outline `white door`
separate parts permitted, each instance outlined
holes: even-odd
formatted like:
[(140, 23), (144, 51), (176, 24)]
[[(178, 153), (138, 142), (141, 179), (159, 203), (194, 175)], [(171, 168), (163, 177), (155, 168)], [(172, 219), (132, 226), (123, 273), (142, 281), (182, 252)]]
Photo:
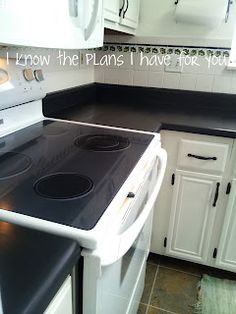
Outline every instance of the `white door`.
[(167, 240), (167, 254), (172, 256), (205, 264), (207, 261), (210, 243), (217, 207), (217, 202), (220, 190), (221, 177), (213, 176), (181, 171), (177, 171), (175, 180), (169, 228)]
[(224, 222), (220, 240), (217, 257), (216, 262), (217, 267), (236, 272), (236, 179), (233, 179), (232, 186), (229, 199)]
[(114, 22), (119, 22), (119, 18), (120, 2), (119, 0), (104, 0), (104, 18), (107, 20)]
[(139, 20), (139, 14), (140, 0), (125, 0), (122, 12), (121, 11), (120, 23), (121, 25), (129, 27), (135, 29), (137, 28)]

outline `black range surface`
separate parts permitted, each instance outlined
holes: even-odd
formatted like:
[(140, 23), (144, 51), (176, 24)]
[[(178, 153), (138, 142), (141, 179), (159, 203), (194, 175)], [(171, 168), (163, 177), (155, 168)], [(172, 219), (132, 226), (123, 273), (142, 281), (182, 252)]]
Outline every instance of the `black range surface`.
[(232, 94), (197, 92), (140, 87), (123, 86), (104, 84), (93, 84), (50, 94), (43, 100), (44, 108), (44, 114), (49, 117), (55, 117), (63, 119), (123, 127), (149, 131), (159, 131), (162, 129), (191, 132), (213, 135), (231, 137), (236, 138), (236, 96)]
[(28, 314), (39, 314), (43, 313), (65, 280), (80, 257), (80, 246), (74, 241), (61, 237), (25, 228), (0, 221), (0, 313), (2, 308), (4, 314), (17, 314), (21, 313)]
[(80, 125), (70, 123), (45, 120), (0, 139), (0, 208), (30, 216), (86, 230), (92, 229), (96, 224), (146, 149), (153, 137), (152, 135), (141, 134)]

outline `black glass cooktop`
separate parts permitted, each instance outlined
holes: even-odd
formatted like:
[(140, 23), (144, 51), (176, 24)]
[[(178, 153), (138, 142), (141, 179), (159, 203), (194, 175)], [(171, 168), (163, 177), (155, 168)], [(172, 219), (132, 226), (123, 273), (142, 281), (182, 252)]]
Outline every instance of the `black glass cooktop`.
[(55, 121), (45, 120), (0, 139), (0, 208), (11, 211), (62, 224), (86, 230), (92, 229), (96, 224), (146, 149), (154, 136), (136, 133)]

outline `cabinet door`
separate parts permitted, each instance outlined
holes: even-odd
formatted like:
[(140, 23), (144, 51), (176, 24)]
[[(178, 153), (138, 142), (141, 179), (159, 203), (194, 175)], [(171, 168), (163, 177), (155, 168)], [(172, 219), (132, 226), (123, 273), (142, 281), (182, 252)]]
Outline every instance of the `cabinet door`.
[(135, 29), (137, 28), (139, 20), (139, 14), (140, 0), (125, 0), (124, 8), (123, 9), (120, 19), (120, 23), (121, 25), (129, 27)]
[(232, 186), (229, 199), (224, 222), (220, 240), (217, 257), (216, 262), (217, 267), (236, 272), (236, 249), (235, 245), (236, 237), (236, 179), (233, 179)]
[(119, 17), (120, 1), (118, 0), (104, 0), (104, 17), (105, 19), (116, 23), (117, 22), (119, 22)]
[(169, 228), (167, 242), (167, 254), (173, 256), (205, 264), (207, 264), (208, 254), (215, 216), (217, 208), (216, 208), (221, 177), (212, 176), (180, 171), (176, 171), (176, 181), (175, 179)]

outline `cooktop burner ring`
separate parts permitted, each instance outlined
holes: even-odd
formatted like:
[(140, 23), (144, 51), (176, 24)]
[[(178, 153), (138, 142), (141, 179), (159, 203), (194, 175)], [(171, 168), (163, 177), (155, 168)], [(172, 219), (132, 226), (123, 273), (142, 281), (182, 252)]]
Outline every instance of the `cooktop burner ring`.
[(55, 174), (50, 174), (43, 177), (37, 180), (34, 184), (34, 189), (36, 193), (42, 197), (55, 200), (67, 200), (76, 199), (88, 195), (92, 190), (94, 185), (91, 179), (86, 176), (81, 175), (77, 173), (53, 173)]
[(3, 151), (5, 152), (0, 152), (0, 180), (3, 180), (12, 178), (22, 174), (26, 172), (31, 168), (32, 164), (32, 159), (28, 156), (24, 154), (12, 151)]
[(117, 135), (103, 134), (88, 134), (90, 135), (85, 135), (78, 137), (75, 141), (75, 145), (82, 149), (87, 150), (99, 152), (115, 152), (123, 150), (128, 148), (130, 145), (128, 138)]

